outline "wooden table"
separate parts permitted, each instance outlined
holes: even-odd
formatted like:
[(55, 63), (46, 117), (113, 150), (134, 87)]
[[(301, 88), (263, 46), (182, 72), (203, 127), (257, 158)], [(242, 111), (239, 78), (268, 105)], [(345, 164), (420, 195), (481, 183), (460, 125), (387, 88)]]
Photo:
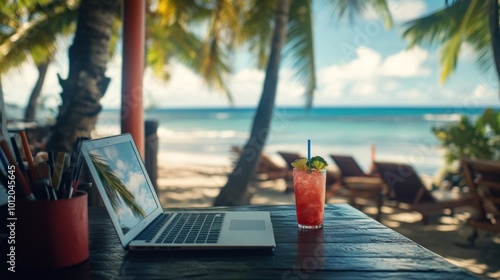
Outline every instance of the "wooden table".
[[(274, 251), (269, 251), (181, 252), (177, 251), (163, 252), (127, 252), (122, 249), (104, 208), (94, 207), (89, 208), (90, 250), (90, 259), (81, 264), (60, 270), (43, 272), (45, 279), (177, 279), (181, 278), (204, 279), (438, 279), (476, 279), (476, 277), (374, 220), (347, 204), (331, 204), (326, 206), (324, 228), (319, 230), (301, 231), (297, 228), (295, 216), (295, 207), (291, 205), (283, 206), (260, 206), (228, 207), (227, 210), (261, 210), (270, 211), (277, 245)], [(21, 273), (39, 275), (38, 271)]]

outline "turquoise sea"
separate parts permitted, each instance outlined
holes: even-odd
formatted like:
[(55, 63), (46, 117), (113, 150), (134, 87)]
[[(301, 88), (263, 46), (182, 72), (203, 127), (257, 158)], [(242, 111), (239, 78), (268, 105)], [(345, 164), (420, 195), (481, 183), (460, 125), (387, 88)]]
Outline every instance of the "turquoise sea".
[[(397, 161), (411, 164), (422, 174), (433, 175), (443, 167), (443, 151), (431, 131), (432, 127), (444, 125), (457, 121), (463, 113), (472, 116), (480, 115), (484, 108), (425, 108), (369, 107), (315, 108), (311, 109), (282, 107), (275, 109), (273, 121), (270, 129), (271, 133), (264, 151), (278, 162), (282, 159), (275, 152), (284, 151), (298, 152), (307, 155), (307, 138), (312, 140), (312, 154), (323, 156), (331, 163), (329, 153), (352, 155), (365, 170), (369, 169), (371, 144), (376, 146), (376, 159), (382, 161)], [(230, 149), (232, 145), (242, 146), (247, 139), (254, 114), (254, 108), (195, 108), (193, 109), (157, 109), (147, 111), (145, 118), (157, 120), (159, 124), (158, 134), (160, 139), (160, 149), (159, 156), (160, 164), (168, 164), (169, 162), (225, 165), (230, 164)], [(95, 135), (108, 135), (112, 133), (119, 133), (119, 110), (104, 110), (100, 116)]]

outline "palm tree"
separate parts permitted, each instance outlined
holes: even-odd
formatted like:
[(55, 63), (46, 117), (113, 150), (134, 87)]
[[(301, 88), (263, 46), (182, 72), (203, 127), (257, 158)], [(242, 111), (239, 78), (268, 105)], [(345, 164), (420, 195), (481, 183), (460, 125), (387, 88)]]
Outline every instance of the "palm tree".
[(286, 30), (286, 26), (288, 19), (289, 6), (290, 4), (288, 0), (278, 0), (275, 16), (275, 26), (271, 43), (271, 50), (267, 66), (262, 95), (256, 113), (256, 120), (253, 124), (249, 140), (245, 146), (233, 172), (228, 177), (228, 181), (214, 202), (214, 206), (223, 205), (235, 205), (248, 204), (249, 200), (248, 193), (246, 190), (248, 182), (256, 166), (258, 157), (262, 152), (269, 130), (269, 125), (271, 122), (275, 99), (280, 61), (281, 51), (285, 42)]
[(100, 100), (108, 87), (110, 79), (104, 75), (109, 57), (110, 42), (113, 34), (113, 26), (118, 16), (119, 1), (82, 0), (78, 12), (78, 21), (73, 43), (69, 50), (69, 59), (70, 63), (68, 77), (65, 81), (59, 77), (59, 82), (62, 88), (61, 96), (62, 100), (55, 124), (52, 128), (47, 144), (47, 150), (66, 151), (71, 151), (73, 144), (79, 136), (89, 137), (96, 124), (97, 116), (101, 110)]
[(25, 120), (34, 120), (36, 113), (36, 107), (43, 85), (49, 65), (58, 48), (57, 39), (61, 37), (68, 36), (74, 32), (74, 20), (76, 17), (76, 8), (78, 5), (78, 1), (46, 1), (38, 0), (36, 1), (23, 1), (25, 2), (11, 1), (0, 5), (0, 27), (0, 54), (0, 74), (4, 73), (13, 68), (19, 67), (27, 60), (31, 58), (37, 67), (39, 74), (38, 79), (32, 91), (25, 113)]
[(33, 88), (28, 101), (27, 105), (25, 109), (24, 118), (25, 121), (34, 121), (35, 119), (37, 109), (37, 105), (43, 86), (50, 63), (51, 63), (49, 58), (48, 60), (37, 65), (38, 74), (38, 78)]
[(418, 44), (424, 45), (428, 45), (437, 43), (441, 44), (440, 53), (440, 63), (443, 67), (440, 79), (443, 84), (456, 68), (461, 48), (463, 43), (467, 43), (471, 45), (476, 52), (478, 64), (485, 69), (487, 69), (494, 65), (500, 82), (500, 41), (499, 18), (498, 11), (499, 7), (498, 0), (487, 0), (483, 1), (475, 0), (455, 0), (450, 3), (446, 1), (447, 6), (431, 14), (406, 23), (406, 30), (404, 30), (403, 37), (409, 40), (409, 46), (412, 47)]
[[(88, 137), (95, 126), (98, 114), (101, 110), (100, 99), (105, 92), (110, 79), (104, 76), (104, 72), (107, 60), (104, 56), (113, 44), (112, 30), (116, 30), (116, 20), (118, 16), (115, 4), (112, 9), (104, 3), (100, 4), (96, 1), (90, 0), (83, 0), (80, 7), (78, 25), (73, 45), (70, 50), (70, 69), (67, 81), (59, 80), (64, 91), (60, 94), (64, 102), (60, 107), (58, 116), (47, 145), (48, 149), (59, 150), (70, 150), (77, 137), (82, 136)], [(227, 42), (214, 41), (212, 36), (203, 41), (190, 29), (192, 24), (200, 23), (209, 19), (215, 22), (219, 21), (215, 15), (221, 12), (217, 5), (208, 5), (206, 1), (192, 2), (169, 0), (158, 0), (156, 9), (150, 9), (153, 5), (148, 2), (148, 7), (146, 39), (146, 64), (151, 66), (155, 73), (162, 77), (168, 78), (169, 74), (165, 67), (170, 61), (174, 57), (195, 71), (202, 74), (207, 82), (215, 81), (215, 85), (225, 90), (223, 78), (230, 70), (227, 61), (221, 59), (227, 52), (221, 50)], [(95, 11), (89, 11), (89, 6), (96, 9), (101, 9), (104, 5), (103, 16), (108, 20), (97, 21), (102, 14)], [(86, 62), (99, 62), (97, 66), (86, 65)], [(211, 52), (206, 53), (199, 50), (207, 49), (209, 44)], [(93, 22), (101, 22), (100, 26), (94, 26)], [(208, 56), (210, 64), (203, 64)], [(208, 34), (217, 34), (216, 30)], [(232, 7), (233, 14), (236, 8)], [(225, 91), (229, 98), (230, 93)]]
[[(275, 5), (274, 14), (275, 18), (274, 27), (269, 20), (270, 13), (266, 9), (270, 7), (269, 1), (255, 1), (249, 10), (247, 30), (251, 48), (257, 51), (259, 64), (264, 60), (265, 52), (260, 42), (270, 42), (271, 46), (261, 98), (253, 121), (250, 136), (233, 170), (229, 175), (226, 183), (215, 200), (213, 205), (234, 205), (249, 204), (250, 198), (248, 191), (248, 184), (262, 152), (269, 133), (276, 95), (281, 52), (285, 48), (291, 55), (291, 64), (296, 70), (296, 78), (305, 85), (306, 106), (311, 107), (316, 84), (314, 60), (312, 30), (312, 6), (311, 1), (287, 0), (279, 0)], [(357, 14), (361, 13), (368, 5), (372, 5), (386, 20), (385, 22), (391, 24), (391, 19), (387, 4), (384, 0), (363, 1), (357, 0), (355, 1), (346, 1), (324, 2), (333, 5), (333, 11), (338, 13), (339, 17), (351, 19)], [(272, 40), (268, 40), (266, 34), (261, 33), (273, 30)]]
[(148, 11), (146, 34), (147, 46), (147, 64), (153, 69), (157, 76), (166, 78), (170, 76), (165, 66), (174, 58), (201, 76), (208, 86), (215, 88), (225, 94), (229, 101), (232, 102), (232, 97), (224, 78), (232, 72), (230, 57), (235, 46), (244, 42), (241, 31), (242, 23), (240, 19), (245, 5), (245, 1), (223, 0), (201, 1), (167, 0), (158, 0), (158, 9)]
[[(147, 0), (146, 64), (152, 68), (157, 76), (168, 79), (169, 75), (167, 66), (173, 57), (204, 77), (206, 82), (222, 90), (231, 101), (231, 96), (224, 82), (224, 76), (230, 72), (227, 43), (223, 40), (212, 40), (216, 36), (221, 37), (220, 28), (212, 28), (207, 38), (202, 38), (191, 30), (193, 25), (199, 25), (203, 22), (209, 22), (210, 26), (217, 22), (223, 22), (219, 15), (238, 13), (238, 5), (214, 5), (207, 1), (194, 2), (167, 0), (160, 0), (154, 3)], [(48, 66), (57, 49), (57, 38), (73, 34), (78, 12), (79, 1), (60, 1), (38, 0), (19, 3), (11, 1), (5, 4), (0, 4), (0, 38), (0, 50), (5, 55), (0, 57), (0, 74), (20, 65), (31, 56), (39, 71), (39, 77), (34, 87), (25, 111), (25, 119), (33, 119), (35, 115), (36, 104), (42, 88)], [(118, 32), (120, 25), (119, 11), (113, 24), (113, 35), (110, 40), (108, 53), (112, 56), (119, 37)], [(68, 145), (77, 136), (67, 134), (69, 139), (51, 137), (51, 142), (64, 140), (67, 144), (50, 144), (58, 149), (68, 148)], [(90, 127), (82, 131), (91, 131)]]

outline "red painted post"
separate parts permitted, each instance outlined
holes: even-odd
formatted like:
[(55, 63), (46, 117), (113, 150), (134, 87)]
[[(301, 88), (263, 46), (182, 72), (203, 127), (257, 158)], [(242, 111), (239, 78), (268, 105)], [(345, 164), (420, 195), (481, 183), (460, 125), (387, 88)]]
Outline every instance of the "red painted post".
[(130, 133), (135, 141), (141, 155), (144, 159), (144, 147), (145, 143), (144, 120), (143, 97), (143, 77), (144, 61), (145, 39), (145, 0), (127, 0), (123, 2), (123, 48), (122, 55), (123, 59), (122, 70), (122, 93), (121, 116), (121, 129), (122, 133)]

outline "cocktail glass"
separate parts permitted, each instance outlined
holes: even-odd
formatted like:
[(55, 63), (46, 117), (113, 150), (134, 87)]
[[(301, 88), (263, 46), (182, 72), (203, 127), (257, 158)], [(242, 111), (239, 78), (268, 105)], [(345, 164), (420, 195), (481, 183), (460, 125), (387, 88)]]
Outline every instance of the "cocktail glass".
[(298, 227), (304, 229), (315, 229), (323, 227), (326, 181), (326, 169), (318, 170), (312, 170), (306, 171), (294, 168), (293, 173), (294, 190), (295, 196), (296, 212)]

